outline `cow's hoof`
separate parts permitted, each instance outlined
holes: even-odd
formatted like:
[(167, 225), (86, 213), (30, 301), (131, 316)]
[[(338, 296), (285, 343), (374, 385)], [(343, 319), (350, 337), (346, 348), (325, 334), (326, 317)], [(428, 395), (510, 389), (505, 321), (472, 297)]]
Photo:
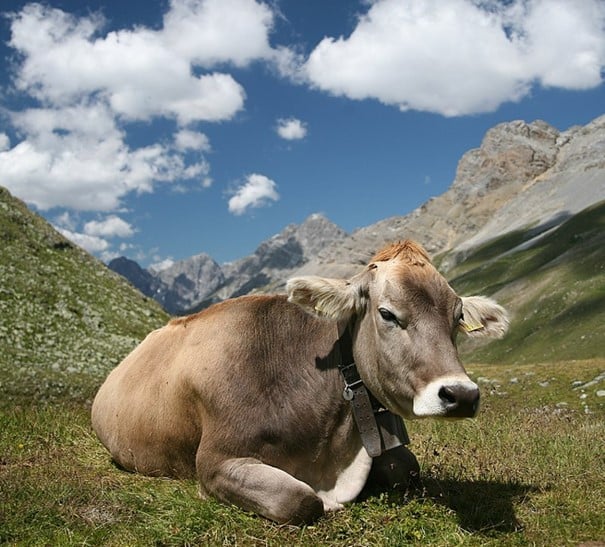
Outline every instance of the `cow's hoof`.
[(287, 521), (288, 524), (298, 525), (311, 524), (324, 514), (324, 505), (321, 499), (317, 495), (307, 496), (302, 499), (297, 509)]

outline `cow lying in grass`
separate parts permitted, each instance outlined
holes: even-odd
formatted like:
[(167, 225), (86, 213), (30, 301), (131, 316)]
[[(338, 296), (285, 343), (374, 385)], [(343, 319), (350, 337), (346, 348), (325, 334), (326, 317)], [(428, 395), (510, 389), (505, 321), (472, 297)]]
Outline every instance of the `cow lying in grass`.
[[(369, 400), (394, 415), (409, 418), (434, 416), (462, 418), (477, 414), (480, 390), (468, 377), (458, 358), (455, 341), (457, 330), (470, 331), (471, 335), (502, 336), (508, 327), (505, 310), (485, 297), (459, 298), (433, 266), (423, 248), (410, 241), (394, 244), (379, 252), (361, 272), (348, 280), (307, 277), (290, 279), (285, 296), (248, 296), (226, 301), (197, 314), (173, 320), (166, 326), (151, 333), (109, 376), (96, 395), (92, 410), (92, 427), (117, 464), (126, 469), (150, 475), (198, 478), (201, 492), (280, 522), (305, 523), (356, 498), (370, 476), (374, 455), (374, 469), (394, 469), (390, 482), (403, 482), (416, 459), (402, 466), (393, 465), (400, 450), (386, 450), (391, 446), (382, 433), (368, 442), (364, 427), (377, 432), (372, 412), (364, 414)], [(360, 381), (349, 380), (342, 370), (354, 361)], [(387, 457), (391, 465), (379, 465)]]

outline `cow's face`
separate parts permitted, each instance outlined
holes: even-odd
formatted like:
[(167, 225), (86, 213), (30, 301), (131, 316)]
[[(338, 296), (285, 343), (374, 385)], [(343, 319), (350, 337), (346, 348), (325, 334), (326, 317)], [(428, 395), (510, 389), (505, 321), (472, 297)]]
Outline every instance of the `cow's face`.
[(418, 252), (395, 255), (379, 254), (362, 273), (348, 281), (311, 277), (290, 279), (288, 290), (290, 299), (317, 313), (352, 322), (354, 333), (354, 356), (362, 379), (371, 392), (391, 411), (405, 417), (441, 416), (448, 417), (473, 417), (478, 409), (479, 389), (468, 377), (458, 358), (455, 339), (458, 330), (472, 331), (473, 335), (502, 336), (507, 328), (506, 312), (499, 305), (484, 297), (459, 298), (431, 264), (423, 249), (413, 246)]

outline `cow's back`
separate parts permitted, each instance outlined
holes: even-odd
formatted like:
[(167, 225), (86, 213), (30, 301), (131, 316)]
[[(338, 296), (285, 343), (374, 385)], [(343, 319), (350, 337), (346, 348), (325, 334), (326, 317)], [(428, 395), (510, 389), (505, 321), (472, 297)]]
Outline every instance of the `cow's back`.
[[(303, 439), (311, 445), (324, 433), (317, 428), (322, 421), (329, 421), (330, 405), (322, 402), (327, 386), (310, 384), (333, 381), (334, 376), (321, 372), (321, 361), (329, 356), (337, 336), (335, 326), (307, 314), (281, 297), (243, 297), (211, 307), (200, 314), (174, 320), (164, 327), (151, 333), (108, 377), (96, 396), (92, 411), (93, 427), (118, 464), (128, 469), (154, 475), (191, 476), (195, 475), (195, 456), (202, 434), (223, 436), (237, 445), (228, 449), (275, 450), (281, 452)], [(287, 438), (296, 429), (299, 440)], [(314, 419), (309, 414), (309, 407), (319, 414)], [(280, 439), (279, 447), (271, 439)]]

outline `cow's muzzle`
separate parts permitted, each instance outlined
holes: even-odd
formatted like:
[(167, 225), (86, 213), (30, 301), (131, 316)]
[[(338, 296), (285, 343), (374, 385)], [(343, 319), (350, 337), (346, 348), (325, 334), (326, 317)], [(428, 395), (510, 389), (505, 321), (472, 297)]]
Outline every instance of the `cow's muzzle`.
[(465, 376), (456, 376), (437, 379), (427, 385), (415, 396), (413, 404), (413, 414), (419, 417), (438, 416), (456, 418), (465, 418), (475, 416), (479, 408), (480, 393), (477, 385)]
[(480, 394), (478, 387), (473, 382), (467, 382), (450, 385), (445, 385), (440, 388), (438, 394), (445, 409), (445, 417), (461, 418), (470, 417), (475, 416), (479, 408)]

